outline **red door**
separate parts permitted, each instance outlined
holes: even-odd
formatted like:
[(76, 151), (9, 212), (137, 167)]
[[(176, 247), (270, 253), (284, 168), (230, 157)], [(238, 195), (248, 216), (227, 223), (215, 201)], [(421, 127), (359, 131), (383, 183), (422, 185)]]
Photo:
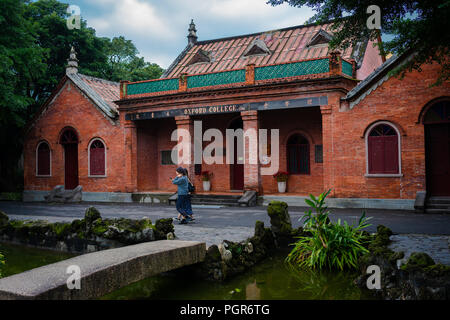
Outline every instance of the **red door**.
[(234, 162), (231, 166), (232, 174), (232, 189), (235, 190), (243, 190), (244, 188), (244, 164), (237, 163), (238, 159), (237, 144), (235, 144), (234, 151)]
[(432, 196), (450, 196), (450, 123), (442, 123), (440, 124), (431, 124), (425, 125), (426, 151), (426, 174), (427, 192)]
[(65, 164), (65, 189), (70, 190), (76, 188), (78, 185), (78, 144), (71, 143), (71, 144), (64, 144)]
[[(231, 184), (230, 186), (232, 190), (244, 190), (244, 163), (238, 163), (238, 147), (237, 149), (238, 142), (236, 137), (234, 143), (234, 159), (233, 164), (230, 164), (230, 176)], [(230, 124), (229, 128), (234, 130), (243, 128), (243, 123), (241, 118), (237, 118)]]

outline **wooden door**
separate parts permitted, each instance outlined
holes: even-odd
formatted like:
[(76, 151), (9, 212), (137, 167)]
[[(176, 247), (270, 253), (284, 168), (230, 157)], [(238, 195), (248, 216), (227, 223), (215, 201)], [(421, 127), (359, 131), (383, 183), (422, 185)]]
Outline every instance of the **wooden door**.
[(78, 185), (78, 144), (74, 143), (64, 144), (65, 164), (65, 189), (70, 190), (75, 189)]
[(426, 175), (427, 193), (431, 196), (450, 196), (450, 123), (441, 123), (439, 124), (431, 124), (425, 125), (426, 157)]

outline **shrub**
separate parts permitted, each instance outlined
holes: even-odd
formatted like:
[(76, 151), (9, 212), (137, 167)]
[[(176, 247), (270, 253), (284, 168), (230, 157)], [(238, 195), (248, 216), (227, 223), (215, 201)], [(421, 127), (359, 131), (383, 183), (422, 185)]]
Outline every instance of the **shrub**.
[(364, 243), (369, 239), (361, 230), (369, 226), (364, 211), (357, 226), (349, 225), (345, 221), (342, 225), (340, 218), (336, 223), (332, 223), (328, 217), (329, 213), (325, 204), (325, 200), (331, 190), (321, 194), (316, 198), (312, 195), (304, 201), (315, 211), (315, 215), (310, 208), (301, 219), (304, 219), (304, 231), (310, 235), (297, 237), (299, 239), (294, 245), (294, 247), (285, 260), (289, 263), (299, 267), (307, 267), (315, 269), (321, 269), (325, 268), (342, 270), (347, 269), (357, 268), (357, 262), (359, 257), (369, 251), (364, 247)]
[(2, 268), (5, 263), (5, 261), (4, 257), (0, 251), (0, 279), (2, 276)]
[(213, 175), (213, 173), (209, 171), (202, 171), (201, 173), (202, 181), (209, 181)]
[(276, 180), (278, 182), (286, 182), (288, 179), (289, 173), (284, 171), (280, 171), (273, 175), (273, 176)]

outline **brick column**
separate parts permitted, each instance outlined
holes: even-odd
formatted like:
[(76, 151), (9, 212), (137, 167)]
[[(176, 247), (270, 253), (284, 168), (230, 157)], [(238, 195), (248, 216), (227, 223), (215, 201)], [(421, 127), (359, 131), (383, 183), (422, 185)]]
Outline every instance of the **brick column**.
[[(259, 127), (258, 112), (256, 111), (242, 111), (241, 116), (243, 121), (244, 141), (244, 151), (245, 149), (244, 157), (245, 161), (244, 166), (244, 190), (253, 190), (259, 192), (261, 187), (260, 180), (260, 167), (258, 154), (259, 150), (258, 141), (258, 131)], [(249, 129), (253, 129), (256, 131), (256, 135), (249, 135), (250, 138), (246, 138), (246, 133)], [(250, 163), (251, 156), (256, 157), (257, 163), (255, 164)]]
[(137, 131), (135, 123), (132, 121), (125, 121), (124, 127), (125, 139), (125, 192), (137, 192)]
[(188, 150), (188, 155), (183, 155), (180, 150), (178, 153), (178, 158), (182, 162), (178, 164), (183, 167), (188, 169), (189, 174), (190, 178), (194, 176), (194, 129), (193, 122), (190, 116), (185, 116), (176, 116), (175, 119), (178, 130), (182, 129), (186, 130), (189, 134), (189, 138), (190, 139), (186, 140), (182, 138), (181, 132), (178, 132), (178, 143), (182, 143), (183, 150)]
[[(323, 192), (334, 188), (334, 179), (333, 160), (332, 162), (333, 154), (333, 133), (332, 110), (332, 106), (330, 105), (320, 106), (322, 117), (322, 134), (323, 156)], [(331, 197), (334, 193), (334, 189), (330, 194)]]

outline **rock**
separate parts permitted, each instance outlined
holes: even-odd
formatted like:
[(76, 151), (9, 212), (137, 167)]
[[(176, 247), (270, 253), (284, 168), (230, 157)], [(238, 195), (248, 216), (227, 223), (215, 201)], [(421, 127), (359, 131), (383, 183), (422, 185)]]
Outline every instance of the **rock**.
[(282, 244), (286, 244), (290, 242), (292, 231), (292, 226), (290, 216), (288, 212), (288, 206), (285, 202), (277, 201), (271, 201), (268, 206), (267, 210), (270, 218), (271, 228), (279, 243)]
[(253, 244), (250, 242), (249, 241), (246, 245), (244, 250), (246, 250), (244, 251), (250, 254), (253, 252)]
[(258, 221), (255, 222), (255, 230), (254, 235), (260, 237), (260, 238), (263, 237), (265, 231), (264, 228), (264, 222), (258, 220)]
[(4, 212), (0, 211), (0, 227), (6, 226), (8, 224), (9, 218)]
[(155, 236), (156, 240), (163, 240), (167, 239), (167, 234), (169, 233), (173, 233), (174, 235), (174, 230), (173, 221), (170, 217), (165, 219), (160, 219), (156, 220), (155, 225)]
[(222, 260), (226, 262), (231, 260), (232, 258), (232, 254), (230, 250), (226, 250), (223, 252), (222, 259)]
[(431, 266), (435, 264), (434, 260), (427, 254), (422, 252), (413, 252), (405, 264), (401, 266), (401, 269), (407, 271), (412, 271), (425, 268)]
[(77, 186), (75, 189), (71, 190), (65, 190), (63, 185), (58, 185), (52, 190), (51, 190), (49, 194), (45, 196), (44, 197), (47, 202), (57, 202), (61, 203), (76, 202), (80, 202), (82, 199), (82, 186)]
[(92, 225), (94, 222), (95, 221), (99, 219), (101, 220), (101, 216), (99, 211), (94, 207), (88, 207), (90, 208), (86, 209), (85, 216), (84, 218), (87, 225)]
[(170, 233), (167, 233), (167, 240), (174, 240), (174, 234), (172, 232), (168, 232)]

